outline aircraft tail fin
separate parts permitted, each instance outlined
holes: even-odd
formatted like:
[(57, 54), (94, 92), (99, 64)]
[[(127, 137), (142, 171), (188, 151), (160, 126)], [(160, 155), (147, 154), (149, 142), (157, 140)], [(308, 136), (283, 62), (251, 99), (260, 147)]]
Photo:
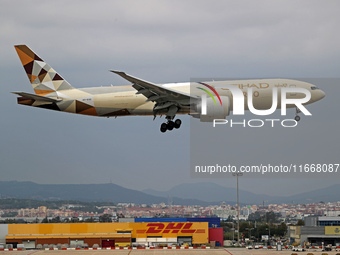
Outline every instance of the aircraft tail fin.
[(44, 96), (57, 91), (64, 90), (73, 89), (73, 87), (65, 80), (52, 68), (45, 62), (26, 45), (17, 45), (14, 46), (30, 81), (34, 90), (37, 95)]

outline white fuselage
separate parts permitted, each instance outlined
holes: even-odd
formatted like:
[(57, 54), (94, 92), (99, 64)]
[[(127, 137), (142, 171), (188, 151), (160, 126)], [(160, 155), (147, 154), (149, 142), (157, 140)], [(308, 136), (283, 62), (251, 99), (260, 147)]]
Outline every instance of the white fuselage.
[[(101, 87), (77, 89), (68, 91), (64, 91), (64, 94), (74, 99), (84, 98), (86, 100), (92, 100), (98, 112), (98, 116), (102, 116), (100, 109), (113, 108), (117, 110), (127, 109), (130, 113), (125, 115), (153, 115), (154, 102), (146, 101), (146, 97), (140, 94), (136, 94), (136, 90), (131, 86), (111, 86), (109, 87)], [(233, 96), (229, 89), (225, 88), (228, 85), (232, 85), (241, 89), (246, 99), (248, 96), (248, 88), (252, 88), (253, 105), (257, 109), (269, 109), (272, 105), (273, 88), (277, 87), (279, 92), (278, 99), (278, 110), (280, 107), (280, 88), (285, 87), (290, 87), (305, 88), (311, 92), (311, 99), (307, 104), (315, 102), (323, 98), (325, 95), (323, 91), (319, 89), (311, 89), (314, 85), (306, 82), (287, 79), (258, 79), (254, 80), (241, 80), (219, 81), (211, 81), (206, 83), (214, 87), (220, 96), (227, 96), (231, 99), (230, 109), (232, 112)], [(160, 85), (167, 88), (192, 95), (200, 96), (205, 93), (205, 92), (196, 88), (196, 86), (200, 84), (193, 82), (187, 82), (185, 83), (171, 83)], [(301, 98), (306, 95), (299, 93), (292, 93), (287, 95), (287, 98)], [(190, 110), (187, 109), (183, 109), (176, 114), (188, 114)], [(247, 100), (245, 100), (245, 110), (248, 110)], [(293, 105), (289, 105), (286, 107), (294, 107)]]

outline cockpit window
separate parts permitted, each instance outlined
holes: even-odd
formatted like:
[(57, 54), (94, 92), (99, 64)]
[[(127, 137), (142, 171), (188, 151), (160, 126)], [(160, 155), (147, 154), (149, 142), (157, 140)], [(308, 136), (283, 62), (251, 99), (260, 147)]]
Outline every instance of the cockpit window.
[(320, 89), (318, 87), (314, 86), (313, 87), (312, 85), (311, 90), (315, 90)]

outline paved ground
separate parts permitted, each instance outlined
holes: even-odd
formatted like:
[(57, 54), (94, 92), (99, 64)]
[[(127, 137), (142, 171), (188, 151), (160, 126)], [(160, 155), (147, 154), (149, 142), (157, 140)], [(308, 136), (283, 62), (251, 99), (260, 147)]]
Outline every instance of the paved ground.
[(99, 250), (95, 251), (91, 250), (85, 251), (86, 250), (70, 251), (51, 251), (47, 250), (31, 251), (0, 251), (0, 255), (8, 254), (13, 255), (28, 255), (32, 254), (36, 255), (45, 254), (61, 254), (65, 255), (74, 254), (72, 255), (79, 254), (94, 255), (107, 254), (130, 255), (187, 255), (197, 255), (201, 254), (216, 255), (290, 255), (295, 253), (299, 255), (306, 255), (309, 253), (316, 255), (320, 255), (324, 253), (330, 255), (336, 255), (338, 252), (340, 255), (340, 251), (325, 252), (317, 251), (312, 250), (307, 252), (293, 252), (289, 250), (287, 251), (263, 250), (251, 250), (236, 248), (226, 249), (199, 250)]
[(290, 250), (279, 251), (273, 250), (254, 249), (250, 250), (246, 249), (230, 248), (231, 249), (225, 249), (226, 253), (230, 255), (290, 255), (295, 253), (299, 255), (306, 255), (309, 253), (311, 253), (315, 255), (320, 255), (324, 253), (330, 255), (336, 255), (338, 252), (340, 255), (340, 251), (324, 252), (314, 250), (310, 250), (306, 252), (293, 252)]

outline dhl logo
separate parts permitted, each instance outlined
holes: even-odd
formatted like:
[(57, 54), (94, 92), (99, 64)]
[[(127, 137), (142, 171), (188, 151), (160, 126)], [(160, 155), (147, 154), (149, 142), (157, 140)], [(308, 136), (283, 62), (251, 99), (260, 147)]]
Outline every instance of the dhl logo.
[(147, 230), (137, 230), (137, 233), (157, 234), (170, 233), (179, 233), (186, 234), (201, 233), (205, 233), (205, 229), (191, 229), (193, 223), (170, 223), (166, 224), (162, 223), (148, 223), (147, 226)]

